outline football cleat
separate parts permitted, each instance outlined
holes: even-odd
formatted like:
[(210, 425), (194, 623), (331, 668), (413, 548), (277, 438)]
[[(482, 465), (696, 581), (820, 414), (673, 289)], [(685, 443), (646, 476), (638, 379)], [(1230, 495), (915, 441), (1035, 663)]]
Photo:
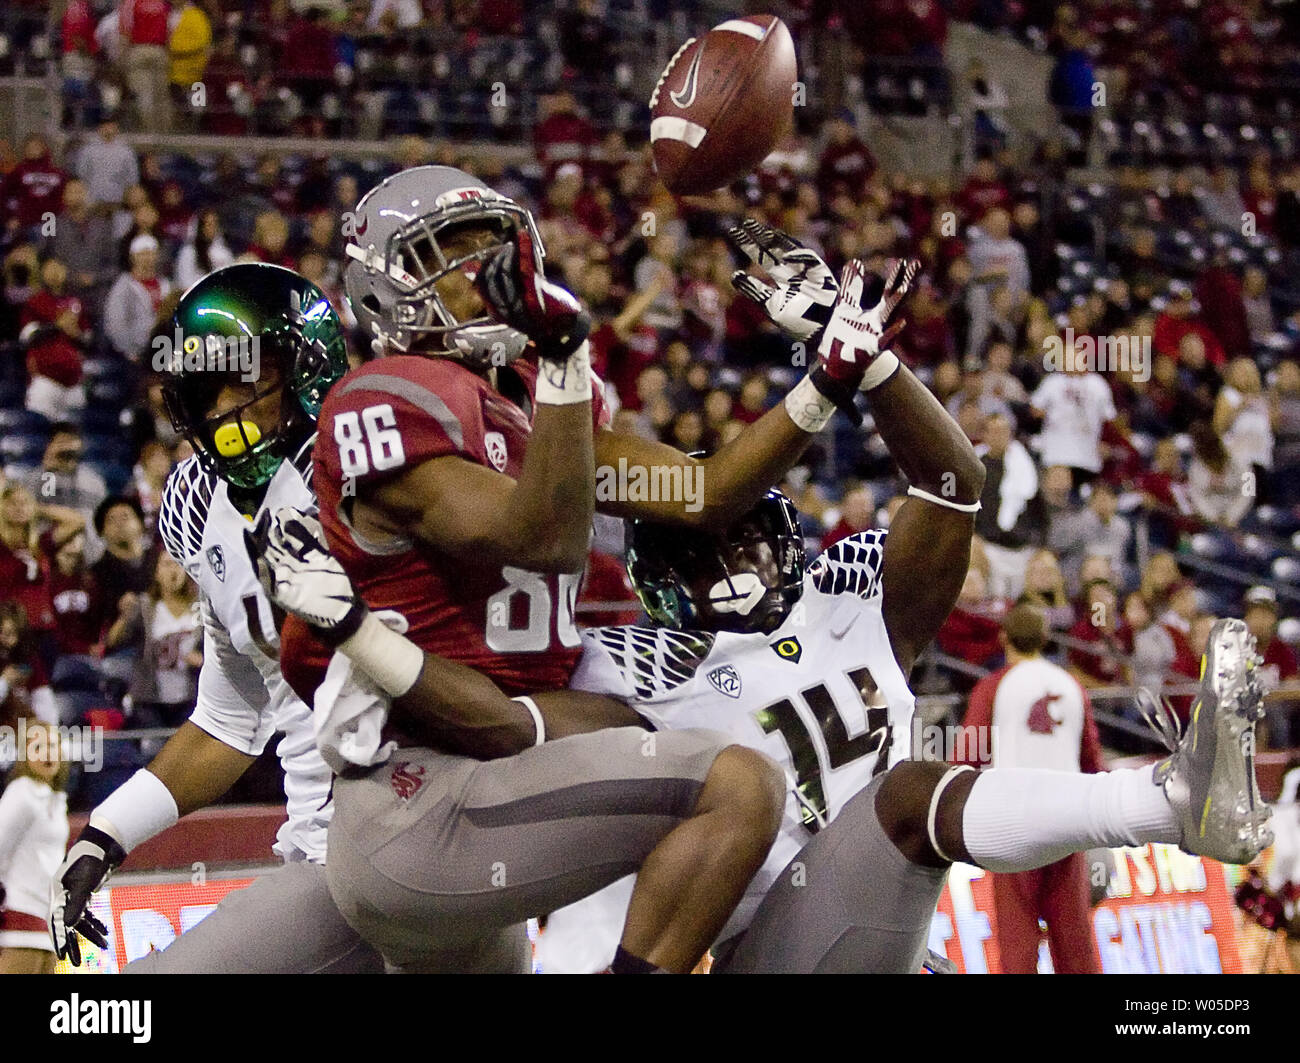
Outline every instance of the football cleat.
[(1241, 619), (1221, 619), (1213, 625), (1201, 663), (1201, 689), (1194, 700), (1187, 725), (1181, 736), (1172, 710), (1145, 690), (1139, 690), (1139, 709), (1172, 753), (1153, 767), (1153, 782), (1164, 790), (1179, 819), (1183, 850), (1231, 864), (1247, 864), (1272, 842), (1272, 832), (1266, 823), (1272, 811), (1260, 796), (1255, 775), (1255, 725), (1264, 715), (1263, 690), (1254, 640)]

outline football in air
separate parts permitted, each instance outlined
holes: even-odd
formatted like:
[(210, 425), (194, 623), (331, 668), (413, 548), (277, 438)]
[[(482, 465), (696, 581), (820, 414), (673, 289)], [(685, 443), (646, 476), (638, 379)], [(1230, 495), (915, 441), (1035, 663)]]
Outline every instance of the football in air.
[(660, 78), (650, 101), (652, 118), (650, 132), (656, 170), (667, 188), (676, 195), (705, 194), (746, 176), (772, 151), (792, 124), (797, 75), (795, 48), (789, 30), (780, 19), (769, 14), (726, 20), (701, 37), (691, 39), (678, 49)]

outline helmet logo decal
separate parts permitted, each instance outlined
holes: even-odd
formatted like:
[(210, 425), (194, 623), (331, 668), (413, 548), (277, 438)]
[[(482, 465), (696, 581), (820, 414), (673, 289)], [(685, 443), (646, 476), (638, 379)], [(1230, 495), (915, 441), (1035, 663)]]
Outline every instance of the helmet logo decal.
[(465, 187), (450, 190), (438, 196), (435, 200), (434, 205), (435, 209), (449, 206), (459, 202), (489, 198), (499, 198), (495, 193), (485, 194), (485, 189), (472, 187)]
[(484, 439), (486, 454), (493, 467), (500, 472), (504, 472), (508, 461), (507, 449), (504, 435), (500, 432), (494, 431), (485, 434)]
[(782, 639), (771, 645), (771, 649), (781, 658), (797, 664), (802, 656), (802, 647), (798, 637), (790, 636)]
[(707, 677), (712, 686), (725, 696), (735, 699), (739, 698), (742, 686), (740, 678), (734, 667), (730, 665), (725, 665), (711, 671)]
[(709, 602), (718, 613), (734, 612), (746, 617), (764, 596), (768, 589), (756, 573), (745, 572), (720, 580), (713, 585), (709, 592)]

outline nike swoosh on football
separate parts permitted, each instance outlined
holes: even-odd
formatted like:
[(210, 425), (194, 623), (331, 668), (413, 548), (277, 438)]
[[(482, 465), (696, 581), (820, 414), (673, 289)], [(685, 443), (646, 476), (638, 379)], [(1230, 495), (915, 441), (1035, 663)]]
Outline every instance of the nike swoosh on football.
[(670, 92), (670, 98), (676, 107), (687, 110), (693, 103), (697, 92), (698, 73), (703, 51), (703, 43), (697, 50), (691, 64), (681, 90)]

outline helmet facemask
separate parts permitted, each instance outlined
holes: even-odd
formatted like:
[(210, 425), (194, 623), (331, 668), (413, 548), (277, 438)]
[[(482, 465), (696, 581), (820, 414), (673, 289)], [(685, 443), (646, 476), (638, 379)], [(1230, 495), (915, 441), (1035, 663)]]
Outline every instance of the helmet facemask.
[(631, 530), (627, 565), (634, 587), (648, 614), (656, 621), (672, 628), (747, 633), (770, 633), (780, 626), (803, 591), (805, 556), (803, 542), (783, 497), (771, 494), (723, 535), (716, 536), (636, 521)]
[[(174, 427), (189, 439), (201, 464), (235, 488), (246, 490), (258, 489), (268, 483), (287, 455), (284, 444), (298, 442), (311, 426), (276, 366), (275, 380), (244, 381), (236, 375), (220, 373), (192, 374), (164, 383), (164, 400)], [(279, 404), (275, 427), (262, 432), (257, 421), (266, 419), (265, 415), (255, 418), (249, 412), (274, 396)], [(242, 401), (218, 410), (214, 408), (223, 392), (232, 386), (240, 390)]]
[[(529, 340), (521, 332), (496, 321), (485, 312), (465, 319), (458, 318), (437, 288), (442, 281), (490, 258), (524, 229), (530, 233), (537, 251), (539, 272), (542, 256), (540, 236), (528, 211), (509, 200), (491, 193), (468, 196), (462, 201), (413, 218), (389, 235), (382, 253), (367, 251), (354, 242), (345, 249), (367, 274), (380, 274), (394, 293), (386, 309), (374, 294), (361, 296), (362, 305), (374, 317), (390, 316), (395, 330), (379, 337), (387, 344), (407, 352), (420, 343), (422, 349), (439, 349), (476, 367), (506, 364), (521, 356)], [(481, 229), (494, 238), (463, 254), (450, 250), (451, 237), (471, 229)], [(421, 342), (432, 337), (433, 344)]]

